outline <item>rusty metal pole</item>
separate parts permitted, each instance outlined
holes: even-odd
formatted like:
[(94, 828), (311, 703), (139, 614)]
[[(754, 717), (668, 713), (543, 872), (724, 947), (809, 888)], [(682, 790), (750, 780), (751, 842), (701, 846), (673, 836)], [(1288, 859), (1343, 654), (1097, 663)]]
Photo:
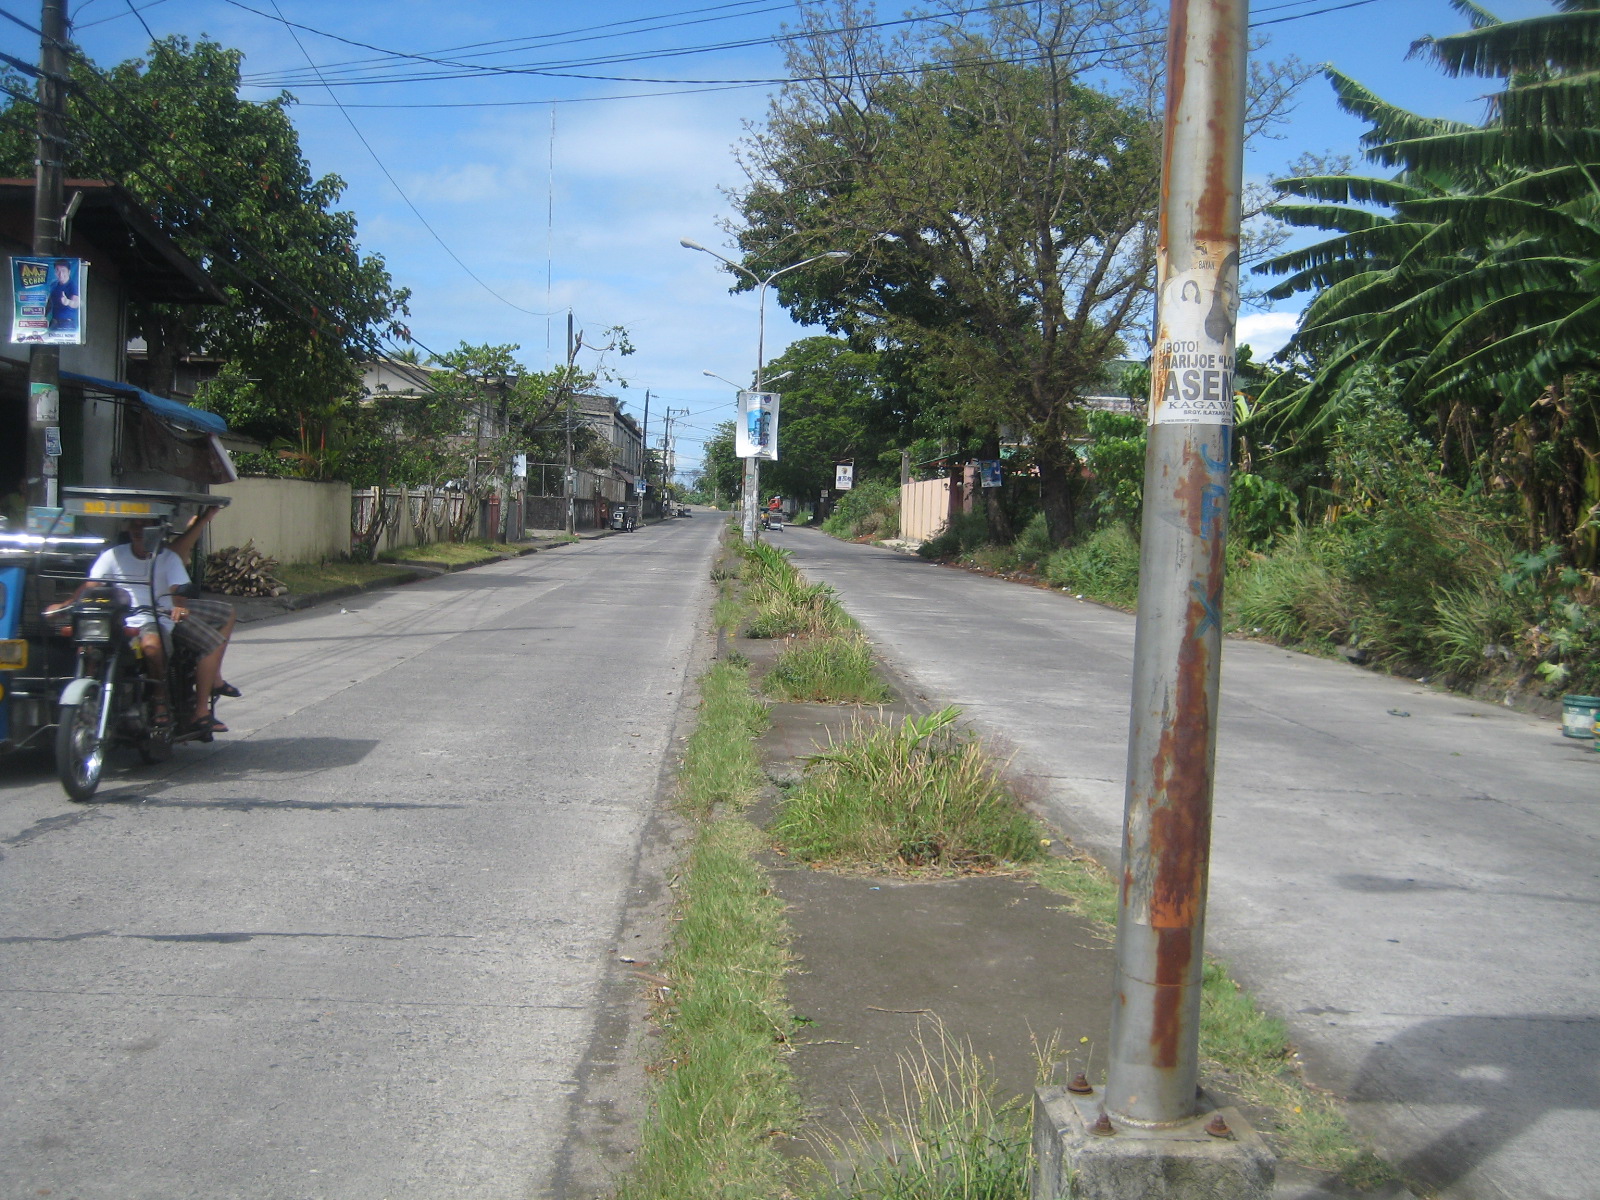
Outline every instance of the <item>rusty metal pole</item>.
[(1152, 370), (1117, 951), (1117, 978), (1104, 1111), (1114, 1121), (1152, 1129), (1181, 1124), (1197, 1115), (1198, 1033), (1221, 643), (1221, 618), (1232, 423), (1248, 0), (1172, 0), (1168, 48), (1168, 86), (1158, 258), (1158, 318)]

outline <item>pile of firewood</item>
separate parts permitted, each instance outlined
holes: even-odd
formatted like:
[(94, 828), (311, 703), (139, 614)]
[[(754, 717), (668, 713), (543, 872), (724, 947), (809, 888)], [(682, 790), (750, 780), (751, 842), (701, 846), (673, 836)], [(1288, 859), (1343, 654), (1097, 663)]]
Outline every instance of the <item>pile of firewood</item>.
[(288, 587), (273, 576), (272, 571), (279, 566), (278, 560), (258, 551), (251, 540), (242, 547), (230, 547), (208, 554), (205, 581), (207, 589), (221, 594), (246, 597), (276, 597), (287, 593)]

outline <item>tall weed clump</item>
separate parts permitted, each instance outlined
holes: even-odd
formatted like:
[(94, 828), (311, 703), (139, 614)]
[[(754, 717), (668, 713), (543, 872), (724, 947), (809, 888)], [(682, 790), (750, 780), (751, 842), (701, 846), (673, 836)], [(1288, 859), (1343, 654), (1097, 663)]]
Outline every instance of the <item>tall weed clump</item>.
[(899, 532), (899, 485), (883, 479), (869, 479), (860, 481), (836, 503), (833, 510), (822, 525), (823, 532), (848, 540), (869, 538), (880, 539), (897, 537)]
[(907, 867), (973, 868), (1034, 860), (1042, 854), (1036, 826), (1004, 784), (998, 768), (975, 740), (955, 728), (960, 709), (946, 708), (923, 718), (907, 718), (902, 727), (882, 726), (859, 731), (850, 739), (810, 758), (805, 780), (787, 796), (771, 834), (797, 859), (828, 865), (877, 865)]
[(754, 638), (824, 635), (852, 628), (853, 624), (834, 599), (834, 591), (825, 584), (808, 584), (790, 561), (790, 553), (757, 541), (744, 548), (745, 566), (742, 578), (745, 584), (744, 601), (755, 610), (745, 635)]
[(1460, 487), (1442, 475), (1433, 446), (1416, 434), (1407, 417), (1380, 387), (1360, 392), (1350, 412), (1334, 429), (1328, 469), (1344, 510), (1335, 524), (1339, 572), (1360, 597), (1351, 617), (1348, 639), (1381, 660), (1427, 662), (1437, 646), (1433, 633), (1440, 594), (1486, 589), (1504, 572), (1514, 553), (1508, 520), (1483, 497)]
[(829, 637), (798, 639), (786, 647), (762, 682), (763, 689), (770, 695), (789, 701), (864, 704), (881, 704), (891, 699), (891, 692), (878, 676), (870, 647), (860, 633), (847, 633)]
[(901, 1095), (888, 1100), (893, 1114), (883, 1120), (862, 1113), (854, 1122), (854, 1134), (834, 1157), (856, 1162), (850, 1179), (826, 1193), (847, 1200), (1028, 1200), (1031, 1180), (1031, 1110), (1020, 1096), (1002, 1101), (986, 1065), (967, 1042), (956, 1040), (935, 1020), (932, 1040), (919, 1027), (915, 1050), (900, 1057)]
[(1071, 591), (1084, 594), (1106, 603), (1131, 608), (1137, 603), (1139, 572), (1139, 542), (1128, 526), (1117, 523), (1098, 528), (1079, 544), (1058, 550), (1046, 560), (1044, 574), (1049, 583)]

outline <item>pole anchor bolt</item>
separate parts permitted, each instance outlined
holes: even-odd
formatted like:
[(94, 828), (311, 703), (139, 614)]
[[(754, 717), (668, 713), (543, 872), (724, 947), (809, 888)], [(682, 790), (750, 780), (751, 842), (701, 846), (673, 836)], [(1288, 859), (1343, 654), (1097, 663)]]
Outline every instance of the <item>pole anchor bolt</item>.
[(1205, 1127), (1205, 1132), (1214, 1137), (1224, 1139), (1232, 1139), (1234, 1135), (1222, 1114), (1218, 1112), (1212, 1118)]
[(1067, 1085), (1067, 1089), (1070, 1093), (1078, 1095), (1092, 1095), (1094, 1090), (1084, 1072), (1078, 1072)]
[(1090, 1129), (1091, 1134), (1098, 1136), (1111, 1136), (1115, 1134), (1116, 1130), (1108, 1116), (1102, 1111)]

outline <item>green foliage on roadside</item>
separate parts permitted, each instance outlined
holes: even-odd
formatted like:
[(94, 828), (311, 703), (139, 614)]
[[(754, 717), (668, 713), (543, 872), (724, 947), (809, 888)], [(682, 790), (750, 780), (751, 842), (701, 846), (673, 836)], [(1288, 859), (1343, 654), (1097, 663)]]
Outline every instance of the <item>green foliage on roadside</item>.
[(808, 584), (792, 565), (789, 552), (759, 541), (743, 547), (744, 602), (753, 614), (745, 631), (746, 636), (761, 639), (798, 635), (807, 636), (832, 634), (853, 628), (854, 623), (836, 602), (831, 588), (823, 584)]
[(969, 869), (1036, 860), (1043, 852), (1036, 826), (1005, 786), (998, 767), (975, 740), (956, 729), (959, 709), (947, 708), (922, 718), (907, 718), (902, 727), (878, 726), (858, 729), (852, 738), (810, 758), (806, 778), (786, 796), (781, 812), (770, 831), (795, 859), (829, 865), (873, 865), (897, 868)]
[(899, 533), (899, 485), (887, 479), (865, 479), (857, 481), (853, 489), (840, 498), (822, 525), (823, 531), (833, 536), (849, 540), (895, 538)]
[(1100, 602), (1130, 608), (1137, 603), (1139, 568), (1139, 544), (1133, 533), (1123, 524), (1111, 524), (1096, 530), (1078, 544), (1058, 551), (1049, 558), (1044, 569), (1045, 578), (1054, 585)]
[(886, 1122), (863, 1115), (855, 1120), (855, 1135), (838, 1148), (835, 1157), (857, 1164), (844, 1184), (821, 1189), (832, 1200), (1027, 1200), (1030, 1193), (1032, 1116), (1030, 1104), (1021, 1096), (1002, 1101), (988, 1067), (968, 1043), (954, 1038), (935, 1020), (932, 1036), (919, 1026), (915, 1049), (901, 1056), (900, 1084), (906, 1111), (892, 1115)]
[(761, 844), (761, 833), (743, 819), (726, 817), (701, 826), (678, 884), (677, 919), (668, 956), (652, 972), (661, 978), (659, 1022), (666, 1035), (650, 1089), (650, 1115), (638, 1155), (615, 1195), (617, 1200), (659, 1200), (688, 1196), (717, 1200), (768, 1200), (784, 1194), (785, 1163), (769, 1134), (800, 1123), (782, 1043), (793, 1022), (785, 1001), (782, 978), (788, 964), (783, 906), (754, 857)]
[(705, 819), (719, 806), (739, 811), (754, 801), (763, 781), (759, 758), (751, 742), (766, 726), (768, 719), (764, 704), (751, 694), (748, 667), (743, 662), (723, 661), (714, 665), (700, 678), (701, 704), (697, 724), (686, 746), (679, 787), (680, 803), (689, 814)]

